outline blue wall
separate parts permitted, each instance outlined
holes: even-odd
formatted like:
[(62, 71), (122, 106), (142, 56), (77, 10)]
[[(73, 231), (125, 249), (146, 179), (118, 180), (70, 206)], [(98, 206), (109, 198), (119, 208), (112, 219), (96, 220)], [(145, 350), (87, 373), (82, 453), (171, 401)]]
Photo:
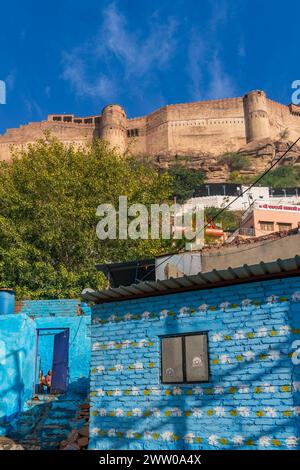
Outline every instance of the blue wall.
[[(26, 409), (26, 403), (33, 395), (36, 348), (37, 330), (41, 328), (57, 328), (61, 329), (69, 328), (70, 332), (69, 347), (69, 392), (84, 394), (88, 393), (90, 360), (90, 308), (84, 303), (80, 304), (77, 299), (71, 300), (61, 300), (31, 301), (20, 302), (18, 313), (0, 316), (0, 420), (9, 420), (16, 414)], [(52, 363), (53, 349), (44, 347), (42, 353), (46, 363)], [(0, 425), (0, 433), (4, 432)]]
[[(299, 406), (300, 384), (299, 367), (292, 363), (292, 342), (300, 337), (300, 277), (252, 283), (220, 288), (96, 305), (93, 308), (92, 325), (90, 449), (227, 449), (231, 448), (256, 449), (299, 448)], [(176, 385), (164, 385), (160, 383), (160, 335), (192, 332), (208, 331), (210, 370), (209, 383)]]
[[(33, 321), (23, 314), (16, 315), (1, 315), (0, 318), (0, 421), (4, 421), (8, 418), (12, 418), (26, 407), (26, 401), (32, 397), (33, 392), (35, 349), (35, 326)], [(0, 435), (4, 433), (4, 429), (0, 423)]]

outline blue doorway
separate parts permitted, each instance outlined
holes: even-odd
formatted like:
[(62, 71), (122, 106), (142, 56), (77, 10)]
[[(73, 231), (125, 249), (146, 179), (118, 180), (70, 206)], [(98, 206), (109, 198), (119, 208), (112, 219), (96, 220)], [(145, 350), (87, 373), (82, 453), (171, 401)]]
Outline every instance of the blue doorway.
[(69, 351), (69, 328), (37, 329), (37, 348), (36, 367), (35, 392), (41, 394), (62, 394), (67, 392), (69, 379), (68, 375)]

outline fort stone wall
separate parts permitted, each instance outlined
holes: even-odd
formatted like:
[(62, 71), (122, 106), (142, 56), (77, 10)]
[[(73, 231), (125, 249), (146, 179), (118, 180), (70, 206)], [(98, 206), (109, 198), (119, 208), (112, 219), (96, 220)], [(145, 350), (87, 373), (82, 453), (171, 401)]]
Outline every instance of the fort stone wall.
[(294, 140), (300, 135), (300, 108), (294, 105), (286, 106), (269, 99), (263, 91), (256, 90), (248, 93), (242, 97), (168, 105), (158, 109), (146, 116), (129, 119), (121, 106), (114, 104), (105, 106), (100, 115), (79, 118), (72, 115), (49, 115), (47, 120), (22, 126), (17, 129), (8, 129), (0, 138), (0, 160), (9, 160), (11, 156), (11, 146), (20, 147), (32, 142), (43, 136), (43, 131), (49, 131), (65, 143), (85, 144), (95, 138), (103, 138), (121, 153), (128, 151), (138, 156), (145, 155), (156, 157), (165, 156), (172, 157), (176, 155), (191, 156), (199, 155), (205, 159), (213, 158), (228, 152), (235, 152), (251, 143), (265, 139), (278, 140), (283, 138), (287, 140)]

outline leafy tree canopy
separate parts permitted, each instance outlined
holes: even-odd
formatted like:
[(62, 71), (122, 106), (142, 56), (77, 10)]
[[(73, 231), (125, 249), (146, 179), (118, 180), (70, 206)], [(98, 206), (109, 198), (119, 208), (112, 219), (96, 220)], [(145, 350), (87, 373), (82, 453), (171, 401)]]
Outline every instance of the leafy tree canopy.
[(115, 153), (102, 141), (96, 141), (84, 148), (77, 148), (71, 145), (66, 147), (48, 134), (44, 139), (15, 154), (12, 163), (0, 163), (0, 285), (7, 287), (16, 287), (18, 298), (52, 298), (77, 297), (84, 287), (102, 288), (106, 280), (95, 269), (95, 263), (138, 258), (152, 256), (165, 250), (164, 242), (159, 240), (110, 240), (100, 241), (96, 236), (96, 226), (100, 219), (96, 215), (96, 207), (102, 203), (111, 203), (117, 208), (119, 195), (127, 195), (129, 204), (136, 202), (146, 204), (163, 202), (168, 199), (171, 193), (172, 181), (168, 174), (159, 174), (149, 163), (142, 163), (129, 156), (120, 157)]
[(176, 198), (179, 203), (181, 203), (192, 197), (195, 189), (204, 182), (205, 174), (200, 170), (195, 170), (186, 168), (182, 165), (178, 164), (173, 166), (168, 170), (168, 174), (172, 177), (173, 185), (172, 196)]

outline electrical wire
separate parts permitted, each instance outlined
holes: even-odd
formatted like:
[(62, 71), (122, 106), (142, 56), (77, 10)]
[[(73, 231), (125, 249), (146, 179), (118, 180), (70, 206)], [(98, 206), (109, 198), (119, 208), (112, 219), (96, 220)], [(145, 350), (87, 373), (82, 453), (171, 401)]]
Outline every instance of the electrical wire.
[[(276, 159), (276, 161), (270, 165), (270, 167), (252, 183), (236, 196), (236, 198), (234, 199), (219, 211), (211, 218), (211, 221), (215, 220), (218, 217), (226, 210), (235, 202), (247, 192), (250, 190), (260, 182), (276, 165), (284, 159), (287, 154), (300, 140), (300, 135), (287, 149), (280, 158)], [(186, 242), (184, 240), (184, 243), (180, 245), (176, 252), (171, 254), (165, 258), (159, 263), (150, 271), (144, 275), (140, 282), (144, 281), (149, 275), (153, 273), (156, 269), (174, 256), (178, 254), (181, 249), (184, 248)], [(210, 225), (210, 222), (204, 225), (200, 230), (199, 229), (189, 242), (191, 242), (206, 228)]]

